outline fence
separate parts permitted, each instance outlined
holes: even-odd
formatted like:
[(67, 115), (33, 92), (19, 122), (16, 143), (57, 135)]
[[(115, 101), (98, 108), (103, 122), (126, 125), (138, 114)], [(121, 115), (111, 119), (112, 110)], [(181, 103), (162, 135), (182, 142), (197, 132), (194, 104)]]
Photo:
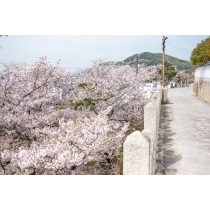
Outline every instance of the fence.
[(155, 173), (156, 163), (156, 151), (157, 147), (158, 131), (160, 119), (161, 100), (162, 96), (162, 91), (160, 90), (152, 96), (151, 101), (144, 108), (144, 129), (142, 132), (136, 131), (129, 135), (126, 139), (124, 143), (123, 150), (123, 175), (151, 175)]

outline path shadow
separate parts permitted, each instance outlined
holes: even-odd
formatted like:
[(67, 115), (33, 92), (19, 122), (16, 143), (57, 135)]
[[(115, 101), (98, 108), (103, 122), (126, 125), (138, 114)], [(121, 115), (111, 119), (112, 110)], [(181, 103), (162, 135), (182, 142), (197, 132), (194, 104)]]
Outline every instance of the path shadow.
[(173, 142), (175, 140), (176, 132), (173, 132), (172, 129), (173, 116), (172, 115), (172, 108), (166, 105), (161, 107), (161, 118), (159, 132), (159, 136), (157, 144), (157, 152), (156, 169), (156, 173), (154, 174), (161, 175), (174, 175), (177, 173), (177, 169), (172, 166), (174, 164), (182, 159), (181, 155), (176, 153)]

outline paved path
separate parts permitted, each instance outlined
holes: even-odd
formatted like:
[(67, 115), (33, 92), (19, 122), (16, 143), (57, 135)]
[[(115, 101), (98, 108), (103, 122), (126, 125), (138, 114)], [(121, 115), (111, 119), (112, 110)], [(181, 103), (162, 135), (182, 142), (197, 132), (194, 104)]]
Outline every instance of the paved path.
[(158, 147), (157, 174), (178, 174), (193, 175), (210, 174), (210, 105), (203, 101), (199, 99), (193, 94), (192, 87), (175, 88), (169, 90), (169, 104), (163, 106), (161, 116), (160, 131), (158, 143)]

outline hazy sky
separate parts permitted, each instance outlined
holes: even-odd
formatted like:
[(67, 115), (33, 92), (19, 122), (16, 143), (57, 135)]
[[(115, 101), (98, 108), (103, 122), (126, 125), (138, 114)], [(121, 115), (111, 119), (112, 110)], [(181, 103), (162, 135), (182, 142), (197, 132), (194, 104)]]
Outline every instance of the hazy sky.
[[(47, 56), (48, 60), (54, 62), (54, 63), (60, 59), (60, 65), (72, 71), (82, 68), (90, 67), (91, 61), (97, 58), (103, 58), (114, 61), (121, 61), (134, 54), (144, 52), (154, 52), (152, 53), (162, 52), (162, 36), (156, 35), (109, 35), (72, 35), (54, 36), (52, 35), (46, 36), (18, 35), (20, 36), (11, 35), (7, 37), (0, 37), (0, 62), (21, 61), (32, 63), (42, 56)], [(202, 40), (209, 36), (203, 35), (169, 35), (166, 41), (166, 54), (186, 60), (189, 60), (193, 48)]]

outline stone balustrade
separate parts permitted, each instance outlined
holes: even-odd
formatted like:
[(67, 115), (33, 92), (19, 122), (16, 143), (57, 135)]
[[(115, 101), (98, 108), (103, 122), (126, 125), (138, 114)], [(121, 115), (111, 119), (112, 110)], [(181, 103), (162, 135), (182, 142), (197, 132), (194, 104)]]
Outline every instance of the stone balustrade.
[(161, 101), (162, 97), (162, 91), (160, 90), (153, 94), (151, 98), (151, 102), (148, 103), (144, 108), (144, 129), (142, 132), (136, 131), (129, 135), (126, 139), (124, 143), (123, 150), (123, 175), (152, 175), (155, 173), (156, 165), (156, 155), (157, 145), (158, 133), (160, 118)]

